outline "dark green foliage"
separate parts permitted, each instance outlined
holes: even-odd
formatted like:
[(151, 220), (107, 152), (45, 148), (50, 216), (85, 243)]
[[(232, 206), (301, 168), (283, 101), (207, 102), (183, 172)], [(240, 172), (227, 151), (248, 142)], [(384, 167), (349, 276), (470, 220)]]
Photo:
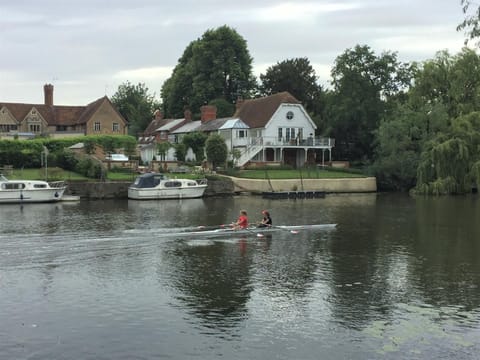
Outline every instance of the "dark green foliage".
[(480, 144), (480, 112), (476, 112), (463, 116), (457, 118), (452, 121), (452, 125), (447, 132), (438, 134), (434, 139), (426, 144), (418, 169), (416, 192), (426, 194), (460, 194), (470, 192), (474, 184), (479, 184)]
[(175, 155), (178, 161), (184, 162), (185, 161), (185, 157), (187, 152), (187, 148), (184, 143), (178, 143), (174, 145), (175, 151)]
[(112, 102), (117, 109), (128, 122), (130, 135), (135, 136), (144, 131), (152, 119), (154, 111), (160, 108), (160, 104), (154, 99), (154, 95), (149, 95), (149, 89), (142, 83), (134, 85), (127, 81), (127, 82), (119, 86), (118, 90), (112, 97)]
[(209, 102), (209, 105), (213, 105), (216, 106), (217, 110), (217, 118), (224, 118), (233, 116), (233, 115), (235, 111), (235, 106), (233, 103), (229, 102), (225, 99), (221, 98), (217, 99), (215, 99)]
[(357, 46), (353, 49), (348, 49), (336, 59), (332, 74), (334, 90), (327, 98), (327, 105), (326, 116), (330, 136), (336, 139), (336, 145), (334, 149), (335, 158), (343, 160), (368, 162), (372, 159), (375, 147), (375, 139), (374, 132), (378, 127), (382, 118), (388, 114), (389, 108), (389, 100), (399, 97), (410, 83), (413, 75), (413, 68), (408, 64), (404, 64), (399, 62), (395, 53), (386, 52), (377, 57), (368, 46)]
[(211, 134), (207, 139), (205, 145), (205, 149), (208, 161), (212, 163), (214, 170), (218, 166), (225, 164), (228, 154), (228, 149), (224, 139), (220, 135), (216, 134)]
[(319, 127), (322, 127), (319, 116), (323, 110), (322, 87), (317, 83), (318, 79), (314, 70), (308, 58), (299, 58), (289, 59), (278, 63), (268, 68), (265, 74), (260, 75), (261, 84), (259, 89), (261, 94), (266, 96), (285, 91), (287, 91), (291, 94), (303, 104), (311, 117), (317, 120)]
[(248, 51), (246, 41), (233, 29), (227, 26), (223, 26), (216, 29), (206, 31), (201, 38), (193, 41), (188, 45), (173, 71), (172, 76), (163, 83), (161, 94), (167, 116), (174, 117), (182, 117), (185, 108), (191, 109), (195, 114), (201, 106), (217, 99), (223, 99), (230, 104), (234, 103), (239, 95), (247, 97), (255, 87), (255, 82), (252, 72), (252, 59)]
[(81, 160), (81, 165), (74, 154), (67, 148), (82, 141), (90, 152), (86, 153), (93, 153), (94, 145), (99, 145), (111, 149), (129, 149), (134, 151), (136, 144), (135, 138), (128, 136), (103, 136), (86, 136), (73, 138), (63, 139), (40, 138), (32, 140), (0, 140), (0, 164), (12, 165), (16, 168), (38, 168), (42, 166), (41, 160), (41, 156), (44, 146), (49, 150), (48, 162), (49, 166), (58, 166), (68, 170), (76, 171), (86, 176), (100, 178), (102, 174), (102, 169), (101, 164), (97, 162)]
[(75, 169), (76, 171), (77, 172), (87, 177), (92, 178), (98, 179), (102, 178), (103, 170), (101, 164), (89, 158), (82, 158), (78, 163)]
[(201, 162), (204, 158), (204, 151), (205, 143), (207, 139), (207, 135), (204, 133), (198, 132), (194, 132), (185, 135), (182, 140), (182, 142), (185, 146), (186, 149), (191, 148), (195, 154), (197, 162)]

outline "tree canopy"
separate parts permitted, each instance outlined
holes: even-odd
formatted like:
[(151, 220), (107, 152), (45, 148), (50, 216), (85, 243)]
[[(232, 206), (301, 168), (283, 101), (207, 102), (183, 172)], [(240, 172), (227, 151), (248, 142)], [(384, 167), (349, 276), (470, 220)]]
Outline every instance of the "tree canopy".
[(228, 155), (228, 149), (224, 139), (223, 139), (221, 135), (217, 134), (211, 134), (207, 139), (205, 145), (205, 149), (207, 157), (207, 160), (211, 162), (214, 170), (219, 165), (225, 163)]
[(308, 111), (318, 111), (317, 106), (321, 92), (321, 86), (317, 83), (318, 78), (308, 58), (304, 57), (302, 58), (295, 58), (282, 61), (269, 67), (264, 74), (260, 75), (261, 84), (260, 87), (260, 94), (268, 96), (280, 92), (287, 91), (304, 104)]
[(329, 135), (336, 139), (336, 146), (334, 150), (337, 158), (353, 161), (366, 161), (373, 157), (374, 147), (374, 132), (378, 127), (387, 110), (388, 100), (398, 96), (410, 84), (413, 72), (411, 65), (399, 62), (396, 53), (386, 52), (378, 56), (367, 46), (358, 45), (354, 48), (346, 50), (343, 54), (336, 58), (331, 74), (333, 79), (332, 83), (334, 88), (327, 98), (327, 104), (326, 117), (329, 128)]
[(167, 115), (175, 117), (182, 116), (186, 106), (193, 112), (197, 114), (201, 106), (217, 99), (223, 99), (233, 105), (239, 95), (246, 97), (255, 87), (255, 80), (252, 74), (252, 59), (248, 50), (246, 41), (233, 29), (227, 26), (223, 26), (216, 29), (206, 31), (201, 38), (191, 42), (186, 48), (173, 71), (172, 76), (166, 80), (162, 88), (161, 94)]
[(129, 124), (129, 134), (135, 136), (144, 131), (150, 122), (152, 118), (154, 110), (160, 107), (160, 104), (154, 99), (154, 95), (149, 94), (149, 89), (142, 83), (134, 85), (127, 81), (119, 86), (117, 92), (112, 97), (112, 102)]

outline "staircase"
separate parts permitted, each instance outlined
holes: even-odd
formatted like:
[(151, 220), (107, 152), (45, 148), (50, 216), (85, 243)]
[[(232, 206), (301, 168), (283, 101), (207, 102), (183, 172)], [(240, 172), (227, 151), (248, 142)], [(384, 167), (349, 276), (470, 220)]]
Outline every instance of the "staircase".
[(246, 148), (241, 152), (241, 156), (237, 159), (236, 165), (242, 167), (240, 166), (244, 166), (247, 163), (264, 148), (263, 147), (262, 145), (250, 145), (250, 146)]

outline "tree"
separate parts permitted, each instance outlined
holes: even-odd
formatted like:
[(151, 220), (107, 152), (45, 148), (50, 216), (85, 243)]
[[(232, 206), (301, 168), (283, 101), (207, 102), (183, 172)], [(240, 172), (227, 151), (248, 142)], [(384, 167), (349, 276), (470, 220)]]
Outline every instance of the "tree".
[(467, 115), (459, 117), (453, 120), (451, 128), (447, 133), (440, 133), (435, 139), (428, 143), (426, 150), (422, 153), (422, 157), (418, 169), (418, 177), (416, 189), (417, 193), (430, 194), (459, 194), (470, 192), (473, 184), (480, 184), (480, 154), (478, 150), (480, 147), (480, 112), (474, 112)]
[(446, 51), (442, 51), (437, 53), (434, 59), (426, 61), (419, 69), (415, 77), (415, 85), (412, 91), (412, 96), (416, 97), (421, 102), (433, 104), (444, 104), (450, 117), (454, 118), (467, 113), (480, 109), (480, 57), (472, 49), (464, 48), (459, 54), (452, 56)]
[(266, 73), (260, 75), (261, 84), (260, 89), (261, 95), (271, 95), (280, 92), (287, 91), (304, 104), (306, 108), (313, 116), (321, 113), (321, 97), (322, 91), (321, 87), (317, 82), (318, 79), (312, 66), (307, 57), (302, 58), (296, 58), (283, 61), (267, 68)]
[(239, 95), (246, 96), (255, 88), (255, 80), (252, 74), (252, 59), (247, 48), (247, 43), (235, 30), (227, 26), (223, 26), (216, 29), (206, 31), (201, 38), (193, 41), (188, 45), (178, 63), (174, 69), (171, 77), (165, 81), (161, 93), (166, 112), (170, 116), (182, 116), (185, 107), (195, 110), (215, 99), (224, 99), (232, 105)]
[(224, 164), (227, 158), (228, 154), (228, 149), (226, 144), (223, 138), (218, 134), (211, 134), (207, 139), (205, 144), (205, 148), (207, 157), (207, 160), (211, 162), (214, 170), (220, 164)]
[(389, 111), (389, 101), (400, 96), (410, 83), (413, 75), (413, 69), (411, 65), (399, 62), (396, 53), (386, 52), (377, 57), (368, 46), (357, 46), (353, 49), (348, 49), (335, 60), (335, 64), (331, 72), (333, 80), (334, 91), (327, 96), (325, 116), (329, 129), (330, 136), (336, 138), (335, 154), (337, 158), (353, 161), (359, 161), (366, 162), (372, 158), (374, 150), (374, 131), (378, 128), (380, 121)]
[(129, 122), (129, 134), (135, 136), (144, 131), (152, 119), (152, 115), (155, 109), (159, 108), (160, 104), (154, 99), (154, 95), (150, 95), (147, 87), (142, 83), (133, 86), (129, 81), (119, 86), (117, 92), (112, 97), (112, 102), (125, 119)]
[(425, 142), (431, 140), (435, 134), (446, 129), (448, 122), (448, 114), (442, 105), (431, 106), (427, 104), (418, 108), (410, 102), (399, 106), (388, 119), (382, 122), (375, 133), (376, 141), (375, 161), (371, 169), (376, 177), (379, 189), (383, 190), (408, 191), (416, 185), (418, 165)]
[(165, 161), (165, 158), (168, 151), (172, 146), (171, 143), (167, 142), (160, 142), (162, 143), (158, 143), (156, 147), (157, 147), (157, 152), (163, 161)]
[[(468, 37), (465, 40), (465, 45), (467, 45), (469, 40), (477, 39), (480, 35), (480, 6), (475, 9), (471, 9), (473, 5), (477, 6), (479, 4), (473, 2), (470, 0), (461, 0), (460, 2), (462, 6), (462, 10), (465, 15), (465, 19), (462, 23), (457, 26), (457, 31), (465, 31), (465, 35)], [(473, 10), (471, 14), (470, 10)], [(478, 41), (476, 45), (479, 45)]]
[(196, 161), (201, 162), (204, 158), (204, 149), (207, 136), (205, 133), (199, 132), (193, 132), (187, 134), (183, 137), (182, 142), (185, 145), (186, 149), (191, 148), (194, 153), (195, 153)]

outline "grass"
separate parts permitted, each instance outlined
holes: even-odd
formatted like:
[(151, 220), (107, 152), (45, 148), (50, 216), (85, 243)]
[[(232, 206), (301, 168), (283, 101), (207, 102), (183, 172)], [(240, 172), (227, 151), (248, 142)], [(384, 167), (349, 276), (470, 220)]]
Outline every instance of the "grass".
[(81, 180), (87, 180), (89, 179), (77, 173), (65, 170), (60, 168), (54, 167), (48, 167), (47, 172), (42, 168), (15, 169), (14, 168), (11, 174), (4, 174), (8, 179), (15, 180), (45, 180), (47, 175), (49, 181)]
[[(242, 178), (259, 179), (265, 180), (266, 179), (325, 179), (354, 178), (365, 177), (364, 175), (343, 171), (310, 169), (303, 169), (281, 170), (277, 169), (259, 170), (241, 170), (231, 175)], [(77, 173), (60, 169), (62, 168), (50, 167), (47, 173), (49, 181), (71, 180), (72, 181), (99, 181), (96, 179), (91, 179)], [(4, 174), (7, 178), (12, 179), (37, 180), (45, 180), (45, 169), (33, 168), (35, 169), (14, 169), (12, 173)], [(107, 176), (107, 180), (114, 181), (133, 181), (138, 174), (131, 172), (108, 171)], [(172, 178), (178, 178), (197, 179), (204, 176), (192, 173), (173, 173), (167, 175)]]
[(281, 170), (241, 170), (234, 176), (243, 178), (258, 179), (302, 179), (321, 179), (344, 178), (358, 178), (365, 177), (364, 175), (360, 174), (351, 173), (343, 171), (321, 170), (318, 169), (314, 170), (303, 169)]

